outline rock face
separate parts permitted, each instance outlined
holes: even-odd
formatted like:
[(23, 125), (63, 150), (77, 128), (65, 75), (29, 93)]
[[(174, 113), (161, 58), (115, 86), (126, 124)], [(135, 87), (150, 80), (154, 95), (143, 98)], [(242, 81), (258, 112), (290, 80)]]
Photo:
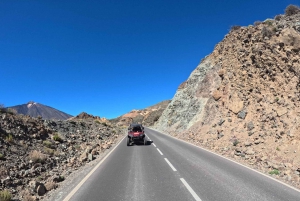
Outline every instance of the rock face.
[(131, 123), (141, 123), (146, 126), (152, 126), (160, 117), (163, 112), (170, 102), (168, 99), (167, 101), (163, 101), (157, 104), (141, 110), (132, 110), (132, 111), (121, 116), (115, 119), (109, 120), (114, 123), (115, 123), (119, 126), (127, 126)]
[(276, 16), (275, 20), (269, 19), (255, 26), (241, 27), (230, 31), (221, 42), (217, 44), (213, 52), (203, 60), (191, 74), (187, 81), (180, 85), (172, 101), (164, 111), (161, 117), (155, 124), (156, 128), (188, 141), (210, 149), (249, 165), (266, 173), (272, 172), (276, 168), (280, 172), (277, 177), (299, 188), (300, 152), (300, 117), (299, 87), (300, 79), (300, 11), (296, 14)]
[(26, 104), (19, 105), (10, 107), (8, 107), (14, 109), (19, 114), (28, 115), (32, 117), (37, 117), (41, 116), (44, 119), (48, 119), (65, 120), (73, 116), (53, 108), (42, 104), (31, 101)]
[(125, 132), (109, 122), (85, 113), (73, 119), (65, 121), (59, 120), (45, 120), (41, 118), (34, 118), (22, 115), (15, 115), (2, 110), (0, 113), (0, 191), (6, 189), (12, 193), (15, 200), (32, 200), (34, 196), (38, 199), (48, 191), (56, 188), (59, 183), (72, 172), (94, 159), (105, 150), (110, 148), (118, 139), (118, 136)]

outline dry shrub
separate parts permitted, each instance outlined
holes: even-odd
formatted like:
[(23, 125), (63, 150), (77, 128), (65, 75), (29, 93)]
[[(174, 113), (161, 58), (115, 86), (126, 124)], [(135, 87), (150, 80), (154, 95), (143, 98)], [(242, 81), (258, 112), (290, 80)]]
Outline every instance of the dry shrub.
[(29, 159), (33, 161), (35, 163), (43, 163), (45, 161), (46, 157), (44, 154), (36, 150), (32, 151), (29, 153)]
[(45, 140), (44, 142), (43, 140), (43, 145), (49, 148), (51, 148), (53, 145), (51, 141)]
[(256, 26), (260, 25), (261, 24), (263, 23), (260, 21), (255, 21), (254, 24)]
[(231, 27), (231, 31), (239, 30), (241, 27), (242, 26), (236, 25), (232, 26)]
[(3, 179), (7, 177), (8, 175), (7, 169), (3, 166), (0, 166), (0, 179)]
[(285, 13), (288, 17), (289, 16), (299, 13), (300, 9), (298, 6), (294, 5), (290, 5), (285, 9)]
[(11, 193), (7, 190), (3, 190), (5, 191), (0, 191), (0, 200), (3, 201), (10, 201), (12, 197)]
[(53, 140), (56, 141), (62, 142), (63, 140), (60, 134), (56, 133), (55, 133), (53, 137)]
[(283, 16), (281, 15), (276, 15), (274, 19), (277, 21), (280, 21), (278, 20), (282, 19)]
[(273, 31), (272, 32), (269, 28), (263, 27), (263, 29), (261, 31), (263, 37), (268, 37), (269, 38), (274, 34)]
[(53, 189), (57, 188), (57, 184), (55, 182), (51, 181), (49, 183), (48, 181), (45, 185), (46, 190), (49, 191), (53, 190)]

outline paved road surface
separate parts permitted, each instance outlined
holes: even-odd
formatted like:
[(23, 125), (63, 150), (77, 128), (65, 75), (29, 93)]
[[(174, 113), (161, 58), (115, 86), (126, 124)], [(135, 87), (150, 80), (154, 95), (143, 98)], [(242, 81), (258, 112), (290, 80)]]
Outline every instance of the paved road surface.
[(126, 138), (122, 140), (121, 144), (117, 147), (91, 176), (69, 200), (75, 201), (183, 201), (286, 201), (300, 201), (300, 191), (295, 190), (249, 169), (206, 151), (189, 144), (160, 133), (151, 129), (145, 128), (145, 132), (152, 142), (145, 146), (143, 145), (126, 146)]

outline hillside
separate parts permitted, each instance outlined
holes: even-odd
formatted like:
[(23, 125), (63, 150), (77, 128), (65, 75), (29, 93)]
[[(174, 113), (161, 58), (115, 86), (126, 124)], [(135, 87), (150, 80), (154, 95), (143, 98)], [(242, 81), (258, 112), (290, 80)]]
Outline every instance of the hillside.
[(299, 188), (300, 174), (300, 121), (299, 117), (300, 111), (299, 95), (300, 55), (300, 13), (298, 7), (288, 7), (284, 15), (279, 15), (272, 19), (268, 19), (263, 22), (255, 22), (254, 26), (243, 27), (235, 26), (214, 49), (212, 53), (203, 59), (187, 80), (180, 85), (174, 97), (156, 124), (156, 128), (163, 131), (236, 160), (291, 184)]
[(32, 117), (36, 117), (40, 116), (44, 119), (48, 119), (65, 120), (71, 117), (73, 117), (72, 116), (68, 114), (51, 107), (38, 103), (31, 101), (26, 104), (18, 105), (10, 107), (8, 107), (14, 109), (19, 114), (28, 115)]
[(152, 126), (158, 120), (165, 109), (171, 101), (167, 100), (154, 105), (144, 109), (138, 110), (133, 110), (117, 118), (110, 120), (110, 121), (115, 123), (119, 126), (127, 126), (131, 123), (141, 123), (146, 126)]
[(1, 108), (0, 116), (0, 194), (4, 190), (8, 190), (12, 196), (13, 200), (41, 200), (46, 193), (56, 188), (67, 177), (73, 172), (103, 154), (103, 152), (119, 140), (119, 138), (124, 132), (114, 125), (106, 121), (85, 113), (77, 116), (73, 119), (65, 121), (57, 120), (45, 120), (41, 118), (35, 118), (28, 116), (14, 114)]

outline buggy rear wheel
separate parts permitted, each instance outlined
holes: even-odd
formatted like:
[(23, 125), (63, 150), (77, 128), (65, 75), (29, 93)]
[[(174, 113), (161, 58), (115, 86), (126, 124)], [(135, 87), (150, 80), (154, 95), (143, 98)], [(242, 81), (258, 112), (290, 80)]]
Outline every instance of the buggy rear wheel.
[(127, 138), (127, 146), (130, 146), (130, 141), (128, 137)]

